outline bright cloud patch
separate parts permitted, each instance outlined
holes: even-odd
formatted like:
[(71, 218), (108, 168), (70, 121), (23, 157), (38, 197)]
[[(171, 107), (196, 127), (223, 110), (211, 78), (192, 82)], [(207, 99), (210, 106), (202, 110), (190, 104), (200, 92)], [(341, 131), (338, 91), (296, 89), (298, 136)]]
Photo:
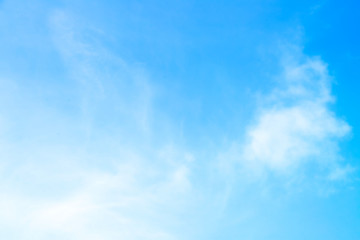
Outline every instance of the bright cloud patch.
[(328, 74), (326, 64), (317, 58), (306, 58), (301, 62), (297, 62), (287, 59), (284, 67), (284, 71), (280, 78), (281, 87), (274, 90), (266, 100), (266, 106), (261, 110), (256, 122), (247, 131), (247, 140), (244, 150), (244, 157), (248, 165), (257, 168), (266, 168), (277, 171), (283, 172), (297, 167), (309, 161), (314, 161), (323, 164), (334, 164), (339, 159), (338, 152), (337, 141), (349, 133), (350, 127), (347, 123), (335, 116), (328, 105), (333, 101), (330, 91), (331, 78)]

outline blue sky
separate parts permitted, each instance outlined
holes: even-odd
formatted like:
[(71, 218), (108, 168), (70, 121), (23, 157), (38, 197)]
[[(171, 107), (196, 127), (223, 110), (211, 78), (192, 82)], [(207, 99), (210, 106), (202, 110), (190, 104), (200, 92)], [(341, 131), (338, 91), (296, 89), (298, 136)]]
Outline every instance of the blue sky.
[(228, 1), (93, 1), (74, 0), (34, 1), (2, 0), (0, 7), (0, 238), (9, 240), (52, 239), (122, 240), (233, 239), (249, 240), (326, 239), (360, 239), (359, 127), (360, 115), (357, 110), (360, 53), (357, 10), (360, 6), (354, 1), (282, 1), (278, 0)]

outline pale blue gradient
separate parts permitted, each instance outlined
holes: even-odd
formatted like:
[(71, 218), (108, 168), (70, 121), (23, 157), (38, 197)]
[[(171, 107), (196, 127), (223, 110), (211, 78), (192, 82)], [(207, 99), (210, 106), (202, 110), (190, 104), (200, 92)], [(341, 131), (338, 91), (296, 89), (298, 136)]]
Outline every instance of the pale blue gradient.
[(353, 1), (284, 1), (280, 0), (226, 1), (86, 1), (78, 0), (34, 1), (0, 0), (0, 239), (18, 240), (43, 239), (165, 240), (182, 239), (276, 240), (299, 239), (317, 240), (360, 239), (359, 143), (359, 71), (360, 52), (358, 27), (360, 17), (357, 13), (360, 4)]

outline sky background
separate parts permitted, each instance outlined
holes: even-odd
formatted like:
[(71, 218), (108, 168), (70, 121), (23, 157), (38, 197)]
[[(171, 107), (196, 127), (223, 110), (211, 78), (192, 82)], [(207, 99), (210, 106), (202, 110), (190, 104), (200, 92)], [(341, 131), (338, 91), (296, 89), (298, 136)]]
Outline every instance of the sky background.
[(355, 1), (283, 1), (279, 0), (227, 1), (121, 1), (73, 0), (33, 1), (3, 0), (0, 4), (0, 238), (11, 240), (49, 239), (124, 240), (169, 240), (196, 239), (277, 240), (360, 239), (360, 166), (359, 93), (360, 35), (358, 29), (360, 4)]

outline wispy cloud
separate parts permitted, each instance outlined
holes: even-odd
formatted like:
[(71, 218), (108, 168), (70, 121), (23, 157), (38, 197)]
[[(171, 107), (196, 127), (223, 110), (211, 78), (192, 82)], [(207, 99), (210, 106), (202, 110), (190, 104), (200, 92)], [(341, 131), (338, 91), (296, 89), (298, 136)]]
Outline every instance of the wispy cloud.
[[(134, 64), (129, 64), (117, 55), (111, 52), (104, 46), (103, 41), (107, 35), (95, 27), (79, 23), (81, 20), (67, 12), (59, 9), (54, 11), (50, 14), (49, 23), (54, 44), (63, 60), (64, 64), (67, 68), (67, 73), (69, 77), (75, 81), (74, 85), (81, 97), (80, 102), (83, 115), (89, 127), (99, 121), (98, 117), (102, 114), (110, 114), (113, 118), (117, 118), (119, 124), (139, 131), (148, 132), (150, 131), (152, 108), (152, 102), (154, 95), (154, 90), (149, 82), (145, 69)], [(104, 121), (105, 117), (100, 121)]]
[[(21, 230), (21, 239), (46, 239), (50, 237), (72, 239), (98, 239), (99, 237), (107, 239), (177, 239), (170, 229), (176, 227), (171, 224), (181, 221), (178, 217), (189, 198), (188, 194), (190, 190), (187, 180), (187, 168), (183, 166), (170, 170), (155, 168), (147, 163), (149, 159), (138, 161), (129, 158), (127, 163), (119, 165), (113, 174), (106, 172), (95, 172), (87, 171), (81, 173), (81, 169), (70, 169), (83, 176), (79, 180), (83, 183), (73, 191), (54, 198), (45, 193), (36, 196), (9, 194), (1, 196), (1, 208), (2, 212), (1, 223), (13, 235), (14, 227)], [(47, 176), (47, 181), (52, 181), (51, 177)]]
[[(193, 155), (181, 146), (162, 141), (160, 136), (152, 134), (155, 130), (151, 122), (153, 90), (144, 69), (128, 63), (110, 52), (99, 42), (90, 42), (84, 39), (84, 35), (96, 37), (96, 33), (75, 24), (67, 12), (58, 10), (50, 14), (49, 26), (55, 48), (61, 57), (66, 71), (64, 82), (78, 97), (78, 112), (72, 115), (68, 112), (50, 108), (47, 104), (31, 100), (29, 111), (43, 120), (39, 122), (21, 119), (21, 124), (26, 130), (19, 135), (24, 139), (20, 149), (19, 141), (11, 141), (10, 134), (0, 135), (2, 164), (0, 170), (5, 173), (2, 176), (0, 210), (3, 214), (0, 217), (2, 236), (18, 237), (20, 239), (177, 239), (181, 233), (176, 225), (181, 224), (184, 213), (191, 211), (193, 187), (190, 178)], [(25, 101), (21, 95), (27, 92), (25, 88), (11, 89), (18, 97), (11, 102), (18, 107)], [(33, 122), (37, 124), (36, 131), (31, 131)], [(6, 119), (10, 116), (10, 110), (4, 113)]]

